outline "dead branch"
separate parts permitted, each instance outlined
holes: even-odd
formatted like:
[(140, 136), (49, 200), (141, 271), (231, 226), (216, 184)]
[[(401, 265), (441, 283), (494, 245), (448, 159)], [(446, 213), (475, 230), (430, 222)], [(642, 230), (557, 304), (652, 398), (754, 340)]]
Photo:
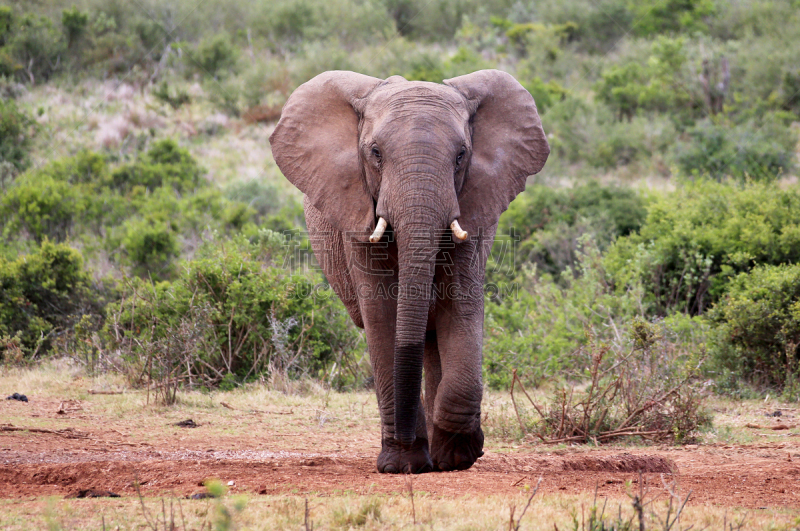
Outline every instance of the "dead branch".
[(13, 432), (26, 431), (36, 433), (51, 434), (71, 439), (83, 439), (88, 438), (90, 434), (80, 432), (71, 428), (67, 428), (59, 430), (54, 430), (42, 428), (22, 427), (18, 427), (10, 425), (0, 426), (0, 432)]

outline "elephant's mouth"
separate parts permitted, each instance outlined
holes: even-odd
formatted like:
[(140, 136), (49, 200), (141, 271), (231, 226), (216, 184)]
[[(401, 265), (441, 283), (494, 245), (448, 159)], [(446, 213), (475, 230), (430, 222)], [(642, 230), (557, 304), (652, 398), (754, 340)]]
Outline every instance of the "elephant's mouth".
[[(375, 229), (371, 236), (369, 237), (369, 241), (373, 243), (380, 241), (388, 225), (388, 223), (384, 217), (380, 217)], [(461, 228), (457, 219), (454, 219), (449, 226), (454, 236), (457, 241), (465, 241), (468, 237), (468, 233)]]

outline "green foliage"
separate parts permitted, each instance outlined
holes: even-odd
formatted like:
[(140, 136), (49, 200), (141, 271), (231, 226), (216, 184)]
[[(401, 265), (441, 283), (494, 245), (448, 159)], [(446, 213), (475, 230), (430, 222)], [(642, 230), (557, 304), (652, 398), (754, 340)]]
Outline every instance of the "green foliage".
[[(0, 337), (18, 337), (24, 354), (28, 357), (45, 353), (51, 346), (55, 335), (70, 334), (75, 323), (79, 322), (82, 315), (99, 314), (100, 297), (97, 291), (92, 288), (89, 276), (85, 269), (80, 252), (66, 245), (44, 241), (42, 245), (31, 254), (21, 256), (14, 260), (7, 260), (0, 257)], [(0, 341), (0, 354), (4, 354), (4, 344)]]
[(708, 27), (706, 22), (715, 12), (715, 3), (711, 0), (645, 0), (643, 1), (631, 1), (629, 5), (635, 21), (633, 28), (638, 35), (649, 35), (661, 33), (669, 33), (707, 31)]
[(189, 192), (193, 191), (204, 183), (202, 176), (204, 171), (186, 149), (180, 147), (173, 139), (166, 139), (154, 143), (146, 153), (135, 162), (120, 167), (111, 174), (111, 187), (123, 193), (127, 193), (139, 186), (152, 192), (155, 188), (170, 187), (179, 192)]
[(730, 283), (727, 293), (708, 315), (716, 327), (715, 333), (717, 362), (723, 371), (728, 370), (749, 382), (761, 386), (784, 388), (789, 392), (796, 393), (800, 374), (800, 296), (800, 265), (795, 264), (756, 266), (752, 271), (738, 275)]
[(13, 19), (13, 12), (11, 8), (7, 6), (0, 6), (0, 47), (5, 46), (10, 39)]
[[(26, 168), (29, 163), (29, 150), (32, 137), (36, 129), (34, 121), (21, 109), (13, 99), (0, 98), (0, 164), (6, 163), (14, 167), (14, 173), (18, 173)], [(6, 182), (1, 181), (0, 188), (5, 187)]]
[(14, 22), (12, 30), (12, 35), (7, 46), (9, 55), (20, 67), (15, 69), (17, 74), (25, 80), (33, 83), (37, 81), (45, 81), (55, 73), (60, 63), (59, 58), (65, 48), (61, 32), (56, 28), (52, 20), (45, 16), (29, 13), (24, 15)]
[(675, 149), (675, 158), (679, 168), (685, 175), (696, 176), (710, 176), (718, 180), (728, 176), (741, 180), (773, 180), (792, 171), (794, 167), (796, 136), (793, 131), (787, 128), (777, 116), (771, 114), (758, 119), (735, 125), (725, 121), (719, 123), (709, 120), (703, 120), (687, 131), (690, 140), (677, 145)]
[(658, 37), (650, 46), (650, 53), (643, 63), (638, 57), (625, 62), (612, 64), (601, 73), (601, 78), (595, 85), (598, 97), (616, 111), (619, 121), (626, 117), (629, 122), (639, 109), (654, 111), (679, 113), (702, 111), (701, 99), (695, 87), (697, 83), (684, 68), (687, 63), (684, 38)]
[(496, 242), (489, 267), (489, 278), (496, 280), (504, 273), (511, 278), (522, 265), (535, 264), (538, 272), (558, 275), (566, 269), (575, 266), (581, 239), (588, 234), (602, 251), (619, 236), (625, 236), (639, 229), (646, 216), (645, 199), (632, 189), (618, 186), (605, 186), (593, 181), (586, 184), (569, 188), (555, 188), (539, 185), (529, 186), (510, 206), (501, 218)]
[(120, 244), (120, 249), (126, 264), (132, 266), (132, 273), (138, 276), (159, 279), (171, 277), (173, 261), (179, 254), (180, 250), (175, 228), (169, 221), (148, 217), (143, 219), (134, 218), (126, 221), (122, 229), (123, 235)]
[(578, 368), (575, 364), (578, 359), (570, 355), (587, 340), (585, 329), (605, 329), (608, 334), (616, 323), (639, 314), (640, 291), (634, 289), (622, 294), (615, 293), (608, 279), (598, 249), (587, 237), (577, 253), (577, 263), (575, 270), (568, 268), (558, 278), (557, 283), (550, 275), (537, 276), (535, 269), (524, 268), (515, 281), (501, 285), (497, 293), (490, 293), (485, 309), (484, 373), (486, 383), (495, 388), (508, 388), (513, 369), (519, 369), (521, 378), (537, 384), (544, 379), (552, 378), (566, 370)]
[(89, 20), (88, 13), (81, 12), (77, 7), (73, 6), (70, 10), (62, 10), (62, 23), (66, 36), (68, 49), (73, 48), (86, 32)]
[(647, 218), (639, 232), (617, 240), (603, 260), (620, 293), (640, 284), (644, 286), (648, 311), (663, 316), (673, 311), (680, 311), (694, 315), (703, 313), (724, 294), (732, 277), (738, 273), (748, 271), (756, 264), (780, 264), (800, 261), (800, 193), (796, 188), (782, 189), (775, 184), (753, 183), (735, 186), (704, 180), (694, 183), (687, 183), (673, 193), (662, 196), (650, 204)]
[(532, 80), (521, 83), (526, 90), (528, 90), (534, 98), (537, 108), (540, 113), (545, 113), (555, 102), (563, 100), (567, 97), (568, 91), (555, 80), (551, 80), (546, 83), (539, 77), (534, 77)]
[(67, 182), (55, 179), (44, 172), (35, 172), (23, 175), (0, 199), (0, 217), (4, 222), (3, 236), (8, 239), (26, 235), (40, 243), (47, 238), (60, 242), (65, 240), (71, 232), (73, 226), (87, 208), (87, 197), (82, 194), (80, 188), (74, 187)]
[(178, 89), (170, 90), (170, 88), (166, 81), (164, 81), (154, 89), (151, 93), (158, 99), (169, 105), (174, 109), (178, 109), (182, 106), (191, 102), (191, 98), (185, 90)]
[(333, 384), (355, 383), (356, 373), (346, 374), (354, 351), (360, 344), (360, 339), (340, 301), (327, 289), (321, 289), (321, 279), (316, 275), (288, 270), (282, 267), (287, 247), (283, 237), (265, 230), (254, 244), (240, 237), (204, 245), (193, 260), (184, 263), (180, 275), (175, 281), (152, 284), (144, 280), (132, 279), (125, 288), (122, 300), (109, 306), (108, 313), (113, 316), (108, 328), (112, 342), (119, 341), (136, 376), (146, 367), (146, 376), (155, 380), (170, 374), (188, 385), (219, 385), (229, 373), (239, 382), (274, 373), (324, 375), (335, 361), (340, 369)]
[(212, 37), (205, 39), (199, 43), (195, 50), (190, 50), (184, 49), (185, 53), (185, 62), (190, 69), (204, 75), (214, 78), (222, 77), (227, 73), (235, 70), (238, 53), (236, 48), (233, 45), (229, 36), (224, 33), (220, 33)]

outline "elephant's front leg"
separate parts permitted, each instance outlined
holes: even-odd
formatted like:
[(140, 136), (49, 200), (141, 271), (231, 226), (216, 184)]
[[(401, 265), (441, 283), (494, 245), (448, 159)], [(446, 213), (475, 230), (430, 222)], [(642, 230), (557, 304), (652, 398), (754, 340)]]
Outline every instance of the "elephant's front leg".
[(396, 261), (396, 249), (392, 245), (350, 243), (349, 248), (350, 274), (354, 282), (365, 330), (372, 368), (381, 422), (381, 450), (377, 462), (377, 470), (382, 473), (419, 473), (433, 471), (433, 466), (430, 456), (424, 411), (420, 402), (417, 408), (417, 420), (416, 439), (410, 448), (403, 448), (395, 438), (394, 405), (394, 361), (397, 309), (397, 274), (394, 268)]
[(426, 382), (426, 388), (437, 390), (428, 408), (428, 422), (434, 425), (430, 430), (431, 453), (435, 468), (442, 470), (463, 470), (469, 468), (483, 453), (484, 436), (480, 426), (481, 404), (483, 387), (481, 370), (483, 333), (483, 287), (486, 247), (492, 242), (493, 231), (482, 246), (479, 242), (469, 241), (452, 250), (453, 260), (449, 272), (446, 267), (437, 273), (436, 281), (442, 284), (436, 310), (436, 345), (439, 354), (425, 365), (432, 382)]
[(437, 334), (441, 368), (441, 379), (436, 389), (429, 420), (433, 425), (431, 432), (431, 453), (435, 468), (444, 471), (469, 469), (483, 453), (484, 436), (480, 424), (480, 408), (482, 397), (481, 356), (482, 328), (482, 317), (459, 315), (455, 312), (439, 316), (437, 320)]

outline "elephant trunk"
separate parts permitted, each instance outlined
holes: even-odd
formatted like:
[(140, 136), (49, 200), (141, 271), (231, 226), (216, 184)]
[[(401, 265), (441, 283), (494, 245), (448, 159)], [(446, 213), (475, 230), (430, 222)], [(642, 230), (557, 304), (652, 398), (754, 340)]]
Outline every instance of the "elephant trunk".
[(390, 203), (386, 209), (394, 228), (398, 248), (399, 278), (394, 365), (394, 408), (395, 438), (407, 449), (415, 440), (421, 388), (425, 337), (432, 296), (436, 259), (442, 234), (458, 214), (458, 204), (452, 182), (452, 169), (442, 165), (421, 163), (419, 155), (416, 163), (404, 166), (412, 169), (398, 181), (404, 183), (385, 199)]
[(394, 365), (394, 374), (395, 438), (405, 447), (409, 447), (415, 440), (419, 400), (421, 391), (424, 345), (427, 323), (431, 302), (435, 263), (435, 257), (438, 247), (436, 240), (437, 234), (433, 224), (424, 222), (406, 225), (402, 233), (398, 231), (399, 280)]

